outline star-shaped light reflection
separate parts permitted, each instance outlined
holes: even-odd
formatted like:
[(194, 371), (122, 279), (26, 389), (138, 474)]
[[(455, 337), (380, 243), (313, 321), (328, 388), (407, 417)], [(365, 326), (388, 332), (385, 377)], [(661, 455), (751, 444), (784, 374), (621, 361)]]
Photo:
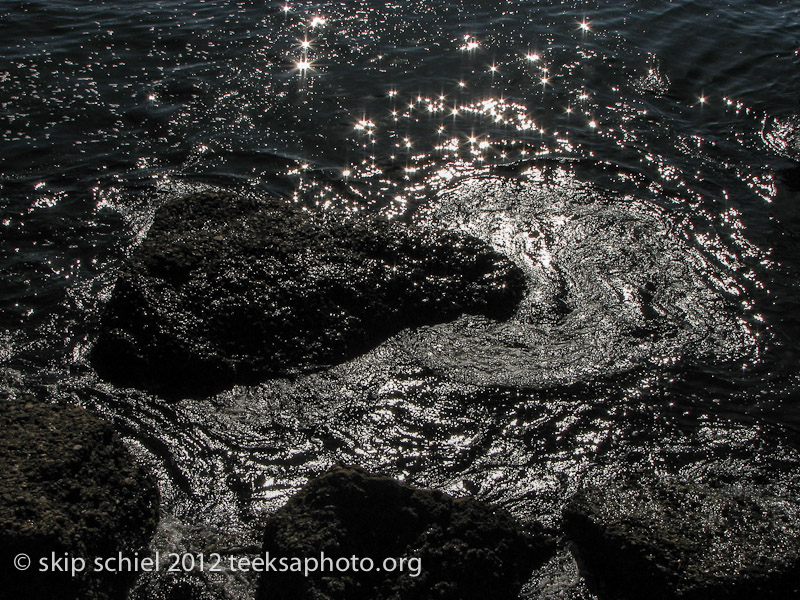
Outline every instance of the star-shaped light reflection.
[(309, 70), (313, 69), (313, 61), (309, 60), (309, 59), (305, 57), (295, 62), (295, 69), (303, 74)]

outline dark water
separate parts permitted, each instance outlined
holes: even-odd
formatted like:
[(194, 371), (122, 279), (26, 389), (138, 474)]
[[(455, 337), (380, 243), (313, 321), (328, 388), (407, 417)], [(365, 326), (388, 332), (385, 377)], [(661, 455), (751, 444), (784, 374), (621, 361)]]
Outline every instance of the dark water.
[[(798, 303), (800, 160), (800, 7), (791, 1), (487, 2), (320, 3), (206, 2), (79, 2), (73, 0), (0, 3), (0, 208), (0, 357), (9, 394), (25, 388), (59, 401), (79, 403), (107, 416), (160, 475), (165, 518), (158, 544), (183, 551), (233, 533), (236, 542), (256, 539), (259, 519), (282, 504), (308, 477), (343, 459), (424, 485), (500, 503), (522, 519), (556, 525), (560, 505), (583, 478), (640, 464), (697, 477), (721, 469), (744, 481), (768, 479), (768, 496), (778, 503), (796, 495), (800, 326)], [(485, 239), (515, 260), (529, 276), (530, 293), (512, 322), (500, 324), (472, 317), (400, 334), (361, 358), (300, 379), (273, 381), (202, 400), (168, 401), (133, 390), (118, 390), (98, 380), (84, 359), (119, 264), (145, 233), (155, 207), (173, 195), (206, 188), (246, 189), (323, 207), (373, 211), (423, 224), (462, 229)], [(586, 593), (563, 555), (526, 593), (531, 598), (581, 597)], [(230, 578), (220, 583), (232, 597), (248, 597), (251, 583)]]

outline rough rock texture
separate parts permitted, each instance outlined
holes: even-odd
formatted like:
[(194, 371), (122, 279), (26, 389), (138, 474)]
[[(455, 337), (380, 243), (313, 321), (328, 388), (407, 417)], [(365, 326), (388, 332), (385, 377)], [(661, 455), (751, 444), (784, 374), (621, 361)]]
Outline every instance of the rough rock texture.
[(257, 599), (262, 600), (345, 600), (420, 599), (464, 600), (492, 598), (498, 600), (516, 598), (522, 585), (553, 552), (551, 541), (544, 534), (528, 534), (506, 513), (471, 499), (455, 499), (439, 492), (414, 488), (387, 477), (371, 475), (358, 468), (337, 467), (311, 481), (267, 522), (264, 538), (264, 550), (272, 557), (319, 557), (322, 551), (328, 557), (369, 557), (379, 566), (385, 558), (419, 557), (421, 569), (417, 577), (408, 569), (404, 572), (314, 573), (307, 578), (301, 573), (265, 573), (261, 579)]
[[(88, 573), (95, 557), (116, 557), (120, 551), (128, 555), (144, 550), (157, 522), (158, 494), (154, 481), (138, 467), (110, 425), (77, 408), (43, 404), (29, 399), (0, 403), (0, 576), (0, 595), (7, 598), (90, 599), (122, 598), (131, 580), (130, 574), (114, 575)], [(42, 558), (52, 558), (52, 552), (58, 558), (82, 558), (87, 561), (87, 569), (73, 580), (68, 573), (39, 572)], [(18, 571), (11, 566), (18, 553), (27, 553), (33, 562), (27, 571)]]
[[(167, 571), (165, 567), (160, 571), (143, 573), (139, 578), (135, 587), (128, 596), (127, 600), (230, 600), (231, 596), (216, 589), (207, 580), (208, 574), (198, 570), (192, 571)], [(184, 554), (183, 549), (177, 554)]]
[(602, 598), (709, 600), (800, 598), (800, 539), (796, 521), (785, 509), (785, 499), (765, 497), (750, 493), (743, 487), (680, 482), (670, 477), (637, 474), (581, 490), (566, 507), (564, 521), (568, 537), (576, 543), (582, 567)]
[(122, 270), (102, 320), (101, 331), (91, 358), (100, 375), (116, 383), (174, 393), (210, 393), (239, 382), (251, 383), (270, 376), (300, 371), (351, 358), (405, 327), (451, 320), (463, 313), (479, 313), (499, 319), (509, 317), (524, 293), (524, 277), (516, 267), (479, 240), (451, 232), (431, 232), (373, 217), (302, 211), (281, 200), (260, 200), (227, 194), (203, 193), (171, 200), (158, 211), (147, 237)]

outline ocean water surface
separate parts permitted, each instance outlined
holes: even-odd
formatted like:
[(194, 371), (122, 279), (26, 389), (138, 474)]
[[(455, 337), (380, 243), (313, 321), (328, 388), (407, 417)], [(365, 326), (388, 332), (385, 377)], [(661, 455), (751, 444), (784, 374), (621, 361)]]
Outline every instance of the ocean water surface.
[[(759, 481), (777, 501), (797, 495), (798, 394), (800, 222), (800, 6), (791, 1), (712, 0), (428, 2), (60, 1), (0, 2), (0, 365), (5, 396), (28, 390), (50, 400), (81, 404), (111, 420), (137, 454), (159, 474), (163, 518), (156, 544), (175, 551), (256, 544), (260, 523), (313, 475), (342, 460), (418, 484), (498, 503), (520, 519), (557, 527), (560, 508), (582, 479), (641, 466), (699, 478), (721, 471), (742, 482)], [(172, 196), (205, 189), (245, 190), (327, 210), (369, 211), (427, 226), (458, 229), (484, 239), (520, 265), (530, 282), (527, 297), (508, 323), (465, 315), (455, 322), (404, 331), (357, 359), (307, 375), (234, 389), (209, 398), (171, 400), (100, 381), (86, 359), (120, 264), (146, 233), (156, 208)], [(591, 598), (568, 555), (562, 553), (525, 591), (526, 598)], [(230, 575), (211, 582), (233, 598), (251, 597), (253, 580)]]

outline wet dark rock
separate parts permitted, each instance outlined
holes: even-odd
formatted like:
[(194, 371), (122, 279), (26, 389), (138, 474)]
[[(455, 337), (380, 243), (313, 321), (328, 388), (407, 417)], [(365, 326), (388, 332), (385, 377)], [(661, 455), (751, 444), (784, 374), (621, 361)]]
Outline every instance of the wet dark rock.
[(306, 370), (352, 358), (405, 327), (448, 321), (466, 312), (501, 319), (509, 317), (524, 294), (524, 277), (516, 267), (479, 240), (453, 232), (435, 232), (364, 215), (348, 215), (303, 211), (281, 200), (261, 200), (227, 194), (203, 193), (172, 200), (158, 211), (147, 237), (122, 270), (102, 319), (101, 331), (91, 358), (101, 376), (115, 383), (172, 393), (211, 393), (238, 383), (253, 383), (271, 376)]
[(230, 596), (217, 589), (209, 582), (205, 573), (198, 571), (168, 571), (164, 570), (159, 572), (144, 572), (137, 582), (136, 588), (132, 590), (128, 600), (230, 600)]
[[(43, 404), (30, 399), (22, 401), (7, 401), (0, 404), (0, 547), (0, 591), (7, 598), (90, 599), (123, 598), (134, 574), (93, 573), (95, 558), (119, 557), (120, 552), (129, 557), (146, 556), (144, 550), (155, 528), (158, 516), (158, 493), (155, 483), (135, 462), (110, 425), (78, 408)], [(86, 567), (74, 579), (69, 572), (40, 572), (42, 559), (85, 559)], [(31, 558), (31, 566), (23, 572), (12, 568), (12, 560), (22, 552)], [(63, 560), (57, 566), (69, 566)]]
[(601, 598), (707, 600), (800, 598), (800, 542), (797, 519), (785, 509), (786, 499), (768, 497), (739, 484), (684, 482), (671, 477), (646, 474), (635, 474), (582, 489), (565, 508), (564, 521), (567, 536), (576, 543), (578, 557), (587, 579)]
[(539, 531), (528, 534), (508, 513), (472, 499), (455, 499), (440, 492), (414, 488), (387, 477), (372, 475), (358, 468), (337, 467), (311, 481), (267, 522), (264, 538), (264, 551), (271, 557), (319, 557), (372, 559), (379, 568), (385, 558), (416, 558), (420, 568), (394, 571), (313, 573), (306, 577), (301, 572), (266, 573), (261, 577), (258, 600), (326, 600), (439, 599), (443, 600), (514, 599), (532, 572), (553, 554), (552, 541)]

